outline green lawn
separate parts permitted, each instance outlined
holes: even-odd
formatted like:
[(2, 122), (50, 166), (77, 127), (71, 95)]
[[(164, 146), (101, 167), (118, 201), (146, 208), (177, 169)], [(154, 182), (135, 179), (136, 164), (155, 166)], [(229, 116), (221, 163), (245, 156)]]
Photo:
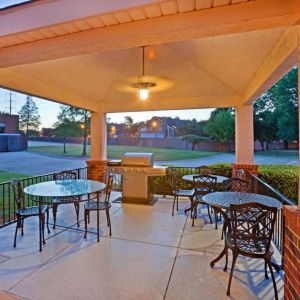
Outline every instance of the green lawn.
[(273, 156), (280, 157), (297, 158), (298, 158), (298, 154), (299, 155), (297, 150), (267, 150), (263, 151), (256, 151), (255, 154), (258, 155), (264, 156), (268, 156), (272, 157)]
[[(211, 156), (215, 155), (220, 153), (212, 152), (206, 152), (183, 150), (168, 149), (156, 148), (144, 147), (122, 146), (108, 146), (108, 159), (120, 159), (123, 153), (128, 152), (150, 152), (154, 153), (156, 160), (162, 161), (179, 160), (199, 158)], [(82, 145), (67, 145), (67, 153), (63, 153), (63, 146), (42, 146), (32, 147), (28, 148), (28, 151), (39, 153), (54, 155), (58, 155), (70, 157), (80, 157), (82, 152)], [(90, 149), (88, 145), (88, 154), (89, 156)]]
[(16, 173), (8, 172), (1, 170), (0, 171), (0, 183), (9, 181), (14, 178), (15, 179), (20, 179), (24, 178), (31, 177), (31, 175), (20, 174)]

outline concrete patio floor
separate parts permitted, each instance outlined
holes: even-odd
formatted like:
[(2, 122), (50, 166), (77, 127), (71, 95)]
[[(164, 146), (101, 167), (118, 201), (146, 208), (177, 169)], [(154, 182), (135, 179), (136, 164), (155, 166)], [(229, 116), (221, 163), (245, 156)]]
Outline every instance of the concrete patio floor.
[[(274, 299), (274, 294), (271, 280), (264, 280), (263, 261), (242, 258), (238, 259), (231, 290), (231, 297), (225, 296), (229, 274), (222, 271), (224, 260), (220, 261), (212, 270), (208, 263), (219, 254), (223, 244), (220, 229), (215, 230), (214, 225), (208, 224), (205, 214), (196, 220), (195, 228), (191, 227), (191, 219), (183, 214), (183, 209), (188, 203), (181, 200), (179, 213), (171, 217), (172, 198), (161, 198), (152, 206), (124, 204), (114, 204), (111, 211), (112, 237), (108, 236), (105, 216), (101, 214), (101, 238), (99, 243), (96, 242), (96, 235), (88, 234), (87, 240), (83, 240), (83, 233), (68, 229), (55, 237), (52, 229), (42, 253), (38, 252), (38, 243), (37, 218), (26, 219), (23, 238), (19, 235), (17, 241), (17, 248), (12, 248), (15, 225), (0, 229), (0, 292), (0, 299), (12, 299), (12, 295), (19, 299), (145, 299)], [(76, 219), (73, 205), (61, 205), (58, 209), (58, 224), (74, 224)], [(276, 274), (276, 278), (280, 299), (283, 299), (283, 286), (282, 273)], [(89, 230), (95, 230), (96, 213), (92, 213)], [(56, 228), (55, 234), (63, 229)], [(117, 192), (112, 197), (118, 197)], [(81, 223), (81, 229), (85, 224)]]

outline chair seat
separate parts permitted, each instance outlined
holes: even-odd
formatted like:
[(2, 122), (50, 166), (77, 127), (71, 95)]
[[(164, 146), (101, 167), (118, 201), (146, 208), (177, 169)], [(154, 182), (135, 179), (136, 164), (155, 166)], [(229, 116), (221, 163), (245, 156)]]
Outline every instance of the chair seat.
[(80, 198), (76, 197), (63, 197), (59, 198), (53, 198), (53, 204), (63, 204), (76, 203), (80, 201)]
[(178, 190), (177, 190), (173, 192), (174, 194), (175, 195), (181, 197), (193, 197), (195, 192), (194, 189), (190, 190), (186, 190), (180, 189)]
[[(84, 209), (87, 210), (97, 210), (97, 202), (95, 201), (89, 201), (84, 205)], [(103, 210), (107, 209), (111, 207), (111, 204), (108, 202), (99, 202), (99, 210)]]
[(249, 238), (242, 237), (238, 238), (236, 238), (236, 244), (233, 244), (232, 240), (233, 241), (231, 232), (226, 233), (226, 243), (229, 248), (238, 250), (242, 255), (253, 257), (253, 256), (262, 257), (266, 255), (266, 253), (271, 254), (274, 252), (272, 246), (267, 252), (266, 248), (267, 242), (266, 240), (257, 240)]
[[(38, 216), (39, 214), (39, 206), (30, 206), (32, 207), (28, 207), (17, 210), (16, 213), (18, 215), (26, 217), (33, 216)], [(42, 214), (44, 214), (48, 208), (48, 206), (42, 206), (41, 208)]]

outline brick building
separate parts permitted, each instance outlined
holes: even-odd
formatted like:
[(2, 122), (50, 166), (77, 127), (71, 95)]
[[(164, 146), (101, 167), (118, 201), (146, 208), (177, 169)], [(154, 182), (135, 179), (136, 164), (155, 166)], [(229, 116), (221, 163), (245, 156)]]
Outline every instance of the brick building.
[(17, 133), (19, 129), (19, 117), (18, 115), (0, 114), (0, 133)]

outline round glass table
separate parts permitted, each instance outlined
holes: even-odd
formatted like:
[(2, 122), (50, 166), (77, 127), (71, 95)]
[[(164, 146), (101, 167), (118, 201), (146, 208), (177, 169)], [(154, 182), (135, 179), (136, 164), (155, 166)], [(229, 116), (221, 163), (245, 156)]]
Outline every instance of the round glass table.
[[(228, 177), (218, 175), (210, 174), (209, 175), (217, 178), (217, 182), (218, 184), (223, 183), (224, 180), (228, 179)], [(182, 178), (183, 180), (193, 182), (193, 177), (198, 175), (200, 174), (187, 174), (189, 175), (184, 175)]]
[(59, 181), (49, 181), (35, 184), (28, 186), (24, 188), (24, 192), (29, 195), (41, 198), (43, 198), (38, 201), (44, 201), (44, 198), (71, 197), (77, 197), (94, 193), (100, 192), (105, 189), (106, 185), (101, 182), (89, 180), (61, 180)]
[(282, 203), (278, 200), (271, 197), (259, 194), (250, 193), (236, 192), (213, 192), (215, 193), (210, 193), (203, 196), (202, 200), (208, 204), (216, 208), (223, 209), (229, 209), (231, 204), (241, 204), (253, 202), (263, 204), (271, 207), (275, 207), (278, 209), (282, 209)]
[[(33, 197), (33, 201), (39, 202), (39, 209), (41, 210), (42, 205), (45, 203), (51, 204), (53, 198), (57, 198), (80, 197), (86, 195), (89, 197), (85, 200), (78, 200), (81, 201), (86, 201), (90, 199), (90, 194), (96, 194), (97, 204), (99, 204), (100, 193), (107, 187), (104, 183), (96, 181), (88, 180), (79, 180), (67, 180), (49, 181), (35, 184), (28, 186), (24, 188), (24, 193)], [(39, 241), (40, 251), (42, 251), (42, 229), (41, 218), (39, 224)], [(97, 210), (97, 239), (99, 242), (99, 210)], [(66, 228), (72, 228), (72, 230), (78, 230), (71, 227)]]
[[(207, 203), (219, 211), (224, 217), (224, 222), (229, 223), (228, 217), (226, 212), (230, 207), (231, 203), (232, 204), (259, 203), (268, 206), (277, 208), (279, 211), (282, 207), (282, 203), (276, 199), (271, 197), (259, 194), (238, 192), (216, 192), (207, 194), (202, 197), (203, 202)], [(212, 268), (226, 253), (225, 246), (221, 254), (210, 263)], [(276, 269), (279, 267), (275, 264), (273, 264)]]

